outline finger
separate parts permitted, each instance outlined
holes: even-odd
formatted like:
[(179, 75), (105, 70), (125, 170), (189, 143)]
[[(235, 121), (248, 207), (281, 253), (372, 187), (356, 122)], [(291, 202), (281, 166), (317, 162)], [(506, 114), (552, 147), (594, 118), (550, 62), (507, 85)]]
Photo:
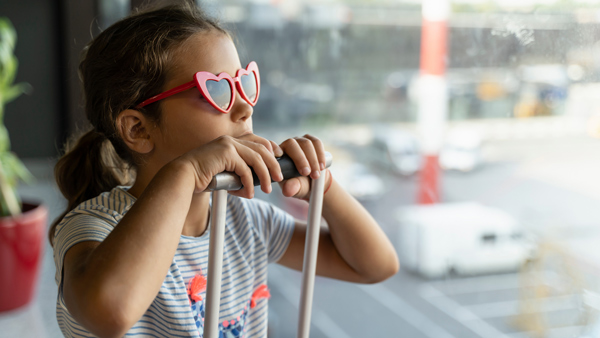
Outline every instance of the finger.
[(278, 144), (273, 141), (270, 141), (271, 144), (273, 148), (273, 152), (275, 156), (275, 157), (279, 157), (283, 156), (284, 152), (283, 151)]
[[(293, 197), (304, 196), (309, 192), (303, 190), (303, 185), (301, 180), (308, 180), (305, 178), (295, 177), (297, 178), (292, 178), (287, 180), (280, 184), (281, 189), (282, 193), (285, 197)], [(305, 185), (308, 186), (308, 184)]]
[(241, 156), (238, 149), (236, 147), (235, 151), (235, 155), (231, 157), (230, 162), (226, 167), (226, 171), (233, 172), (240, 177), (240, 180), (243, 186), (243, 188), (237, 191), (231, 191), (230, 193), (234, 194), (234, 195), (246, 198), (254, 198), (254, 189), (252, 173), (249, 166), (246, 162)]
[(266, 147), (273, 156), (274, 154), (273, 147), (271, 141), (268, 140), (264, 138), (254, 134), (248, 134), (239, 138), (240, 140), (244, 140), (254, 142), (262, 145)]
[[(282, 156), (283, 152), (276, 143), (254, 134), (248, 134), (238, 138), (244, 142), (252, 142), (261, 145), (257, 148), (250, 144), (246, 143), (245, 144), (261, 154), (271, 174), (271, 181), (279, 182), (279, 181), (283, 180), (283, 176), (281, 173), (281, 169), (277, 161), (273, 156)], [(267, 150), (266, 152), (262, 151), (262, 146)], [(275, 153), (276, 148), (278, 154)]]
[(296, 139), (286, 139), (280, 146), (285, 153), (292, 159), (299, 173), (303, 176), (307, 176), (311, 174), (311, 170), (309, 161), (308, 161), (302, 148)]
[(247, 151), (244, 151), (242, 157), (248, 166), (252, 167), (259, 181), (262, 191), (266, 193), (270, 193), (272, 189), (271, 184), (271, 179), (269, 174), (269, 170), (260, 154), (252, 149), (246, 147)]
[(261, 155), (263, 161), (267, 167), (268, 171), (267, 176), (270, 172), (269, 181), (269, 186), (272, 180), (278, 182), (283, 180), (283, 176), (281, 172), (281, 168), (279, 164), (273, 154), (271, 150), (267, 149), (262, 143), (258, 143), (247, 141), (239, 141), (248, 147), (252, 149)]
[[(211, 179), (215, 175), (223, 171), (233, 172), (239, 177), (243, 188), (235, 192), (231, 191), (234, 195), (247, 198), (254, 198), (254, 190), (253, 177), (249, 165), (260, 166), (260, 162), (264, 164), (260, 156), (254, 151), (245, 145), (238, 139), (228, 136), (222, 136), (211, 142), (212, 150), (208, 153), (219, 154), (218, 159), (221, 164), (210, 170), (209, 166), (203, 165), (200, 170), (209, 169), (209, 176)], [(258, 145), (257, 143), (247, 142), (251, 144)], [(205, 158), (208, 156), (201, 156)]]
[(221, 141), (226, 147), (224, 151), (226, 160), (225, 167), (225, 171), (233, 172), (240, 177), (241, 184), (243, 185), (242, 189), (235, 191), (231, 191), (234, 195), (246, 198), (254, 198), (254, 190), (253, 177), (248, 162), (254, 152), (246, 146), (239, 141), (241, 140), (230, 137), (223, 137)]
[(262, 190), (266, 193), (270, 193), (272, 190), (271, 182), (276, 181), (283, 181), (283, 176), (279, 164), (273, 155), (264, 145), (253, 142), (240, 140), (239, 142), (254, 152), (248, 160), (248, 164), (253, 168), (258, 179), (259, 179)]
[(301, 138), (297, 138), (298, 143), (302, 149), (306, 158), (309, 163), (311, 172), (310, 177), (316, 180), (320, 175), (320, 166), (316, 151), (312, 141), (309, 139), (303, 137)]
[(308, 134), (304, 135), (304, 137), (308, 139), (312, 142), (317, 155), (320, 170), (324, 170), (326, 167), (326, 159), (324, 146), (322, 141), (318, 138)]

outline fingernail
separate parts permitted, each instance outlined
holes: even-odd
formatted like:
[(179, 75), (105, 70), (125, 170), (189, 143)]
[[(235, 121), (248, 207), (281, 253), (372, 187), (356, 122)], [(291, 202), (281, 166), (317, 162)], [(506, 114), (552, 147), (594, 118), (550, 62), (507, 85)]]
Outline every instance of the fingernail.
[(311, 172), (310, 168), (308, 167), (306, 167), (301, 170), (301, 174), (304, 176), (308, 176)]
[(312, 172), (312, 178), (315, 179), (319, 178), (320, 174), (320, 172), (316, 170)]
[(283, 181), (284, 177), (283, 177), (282, 173), (278, 173), (276, 179), (277, 177), (277, 180), (278, 182)]
[(325, 164), (324, 163), (320, 163), (320, 169), (323, 170), (325, 169)]

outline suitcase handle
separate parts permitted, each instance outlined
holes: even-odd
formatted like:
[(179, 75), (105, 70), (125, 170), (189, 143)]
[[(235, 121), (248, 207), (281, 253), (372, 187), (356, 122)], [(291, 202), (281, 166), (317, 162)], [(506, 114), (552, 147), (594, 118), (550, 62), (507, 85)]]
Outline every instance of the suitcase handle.
[[(242, 185), (238, 176), (229, 172), (224, 172), (214, 176), (207, 190), (212, 190), (211, 222), (210, 230), (207, 283), (205, 306), (205, 315), (204, 338), (216, 338), (220, 337), (219, 326), (219, 315), (223, 254), (223, 247), (225, 239), (225, 230), (227, 195), (227, 190), (236, 190), (241, 189)], [(298, 338), (308, 338), (310, 331), (310, 323), (316, 266), (323, 198), (325, 175), (321, 175), (318, 179), (312, 180), (307, 222), (307, 230), (303, 263), (302, 284), (301, 297), (299, 307)], [(285, 179), (300, 176), (292, 160), (286, 155), (278, 159)], [(326, 151), (326, 168), (332, 164), (332, 155)], [(253, 184), (258, 185), (256, 177)]]
[[(239, 190), (243, 187), (239, 177), (235, 173), (229, 172), (223, 172), (214, 176), (205, 191), (226, 190), (228, 191)], [(291, 158), (285, 154), (281, 157), (277, 158), (279, 164), (284, 178), (284, 180), (295, 177), (301, 176)], [(325, 152), (326, 158), (326, 162), (325, 164), (326, 168), (330, 167), (332, 162), (332, 156), (330, 152)], [(255, 173), (251, 167), (255, 187), (261, 183)]]

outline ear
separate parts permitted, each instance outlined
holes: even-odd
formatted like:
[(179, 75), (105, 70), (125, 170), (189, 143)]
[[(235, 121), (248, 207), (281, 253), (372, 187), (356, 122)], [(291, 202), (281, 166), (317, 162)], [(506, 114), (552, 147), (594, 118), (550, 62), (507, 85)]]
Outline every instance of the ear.
[(150, 152), (154, 149), (154, 143), (151, 137), (151, 133), (150, 132), (153, 127), (153, 123), (145, 116), (137, 110), (128, 109), (121, 112), (116, 119), (116, 128), (125, 144), (133, 151), (142, 154), (146, 154)]

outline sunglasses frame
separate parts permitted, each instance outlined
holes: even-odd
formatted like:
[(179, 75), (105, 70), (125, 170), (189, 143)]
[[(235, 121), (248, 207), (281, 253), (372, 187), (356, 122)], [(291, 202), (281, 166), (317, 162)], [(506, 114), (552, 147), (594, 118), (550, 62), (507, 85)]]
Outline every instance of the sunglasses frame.
[[(209, 72), (201, 71), (194, 74), (192, 81), (173, 88), (150, 98), (137, 105), (136, 108), (140, 108), (191, 88), (197, 87), (200, 92), (203, 96), (214, 108), (223, 113), (228, 113), (231, 109), (235, 101), (235, 96), (234, 88), (247, 103), (254, 107), (258, 100), (260, 91), (260, 77), (258, 67), (255, 61), (251, 61), (244, 69), (238, 69), (234, 78), (225, 72), (215, 75)], [(210, 95), (206, 86), (206, 81), (220, 81), (225, 79), (229, 84), (231, 99), (227, 108), (223, 109), (216, 104)], [(256, 83), (256, 96), (253, 102), (249, 99), (243, 89), (241, 81), (241, 76), (250, 74), (254, 72)]]

